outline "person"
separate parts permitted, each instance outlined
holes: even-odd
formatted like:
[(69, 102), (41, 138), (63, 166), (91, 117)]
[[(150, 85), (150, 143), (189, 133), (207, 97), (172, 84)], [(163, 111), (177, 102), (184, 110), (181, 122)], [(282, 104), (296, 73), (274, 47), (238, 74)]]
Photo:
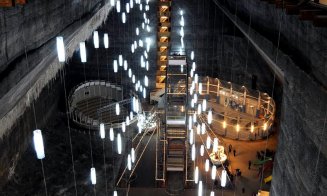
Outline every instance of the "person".
[(252, 163), (250, 159), (248, 162), (248, 167), (249, 171), (251, 169), (251, 165)]
[(255, 136), (254, 134), (255, 138), (256, 141), (256, 138), (257, 134), (255, 132)]
[(233, 152), (235, 158), (236, 155), (236, 150), (234, 148)]
[(229, 143), (229, 153), (231, 153), (232, 147), (231, 143), (230, 145)]
[(243, 186), (242, 191), (243, 195), (245, 192), (245, 188)]

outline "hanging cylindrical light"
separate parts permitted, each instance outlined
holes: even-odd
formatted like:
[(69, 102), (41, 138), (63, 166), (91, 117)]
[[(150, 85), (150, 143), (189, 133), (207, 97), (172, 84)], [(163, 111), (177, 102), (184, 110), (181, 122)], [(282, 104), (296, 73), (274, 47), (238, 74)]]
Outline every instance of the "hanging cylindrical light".
[(208, 124), (211, 124), (212, 122), (212, 110), (209, 110), (208, 113), (208, 118), (207, 121), (208, 119)]
[(192, 78), (194, 75), (194, 70), (192, 68), (190, 72), (190, 77)]
[(128, 75), (130, 79), (132, 76), (132, 71), (129, 67), (128, 71)]
[(251, 123), (251, 133), (253, 133), (254, 129), (254, 125), (252, 121)]
[(186, 24), (184, 22), (184, 17), (182, 16), (181, 15), (180, 24), (182, 27)]
[(202, 93), (203, 86), (202, 83), (199, 83), (199, 94), (203, 94)]
[(227, 173), (225, 169), (223, 171), (222, 169), (221, 180), (221, 186), (224, 187), (226, 186), (227, 177)]
[(197, 113), (199, 116), (201, 114), (202, 108), (201, 104), (198, 104)]
[(195, 103), (197, 103), (198, 99), (198, 95), (196, 94), (194, 94), (194, 98), (193, 98)]
[(193, 113), (193, 122), (195, 123), (197, 119), (196, 117), (196, 113)]
[(121, 9), (121, 7), (120, 0), (117, 0), (116, 5), (117, 14), (118, 13), (120, 13)]
[(205, 164), (205, 171), (208, 172), (209, 171), (210, 163), (209, 165), (209, 161), (210, 160), (206, 159)]
[(120, 113), (120, 107), (119, 103), (116, 103), (115, 106), (116, 115), (119, 115)]
[(118, 64), (117, 60), (114, 60), (113, 65), (114, 73), (117, 73), (118, 71)]
[[(134, 112), (130, 111), (130, 120), (133, 120), (133, 113)], [(134, 104), (133, 102), (133, 106), (134, 108)], [(133, 101), (134, 101), (134, 100), (133, 99)]]
[(265, 122), (263, 126), (263, 130), (266, 131), (267, 129), (267, 123)]
[(115, 0), (110, 0), (110, 4), (111, 6), (115, 6)]
[(135, 81), (135, 75), (133, 73), (132, 78), (132, 82), (134, 85)]
[(38, 129), (33, 131), (33, 136), (34, 148), (36, 152), (37, 157), (38, 159), (42, 159), (45, 158), (44, 146), (42, 134), (41, 130)]
[(81, 42), (80, 45), (80, 54), (81, 62), (84, 63), (87, 61), (86, 55), (86, 51), (85, 42)]
[(148, 78), (145, 74), (144, 80), (144, 84), (147, 88), (148, 86)]
[(150, 32), (151, 30), (149, 25), (146, 25), (147, 32)]
[(124, 63), (124, 70), (126, 71), (128, 67), (127, 59), (126, 61), (125, 59), (123, 65)]
[(238, 123), (236, 126), (236, 131), (239, 132), (240, 130), (240, 125)]
[(143, 91), (143, 98), (146, 98), (146, 88), (144, 86)]
[(226, 121), (223, 121), (223, 128), (226, 129), (227, 125)]
[(118, 195), (117, 191), (114, 191), (113, 194), (113, 196), (118, 196)]
[(150, 62), (146, 61), (146, 69), (148, 72), (149, 68), (149, 63)]
[(191, 145), (193, 144), (194, 140), (194, 134), (193, 136), (194, 132), (193, 134), (193, 129), (190, 129), (189, 142)]
[(123, 56), (121, 55), (120, 54), (118, 60), (119, 66), (123, 66)]
[(129, 116), (126, 116), (126, 125), (129, 126), (130, 125), (130, 121)]
[(114, 141), (114, 132), (113, 128), (110, 128), (109, 133), (110, 141)]
[(109, 38), (108, 33), (104, 33), (104, 46), (107, 50), (109, 47)]
[(207, 150), (208, 149), (210, 149), (211, 144), (211, 140), (209, 136), (207, 136), (206, 143)]
[(183, 73), (183, 65), (181, 65), (181, 73)]
[(100, 123), (100, 135), (101, 139), (104, 139), (105, 137), (105, 127), (104, 123)]
[(196, 65), (194, 61), (192, 64), (192, 69), (195, 70), (196, 69)]
[(200, 150), (200, 155), (203, 156), (204, 154), (204, 145), (201, 145)]
[[(136, 27), (136, 34), (138, 37), (139, 33), (139, 29), (140, 28)], [(135, 44), (134, 43), (134, 45), (135, 45)]]
[(195, 184), (197, 184), (199, 179), (199, 170), (197, 165), (194, 172), (194, 178)]
[(203, 188), (202, 181), (199, 181), (198, 194), (198, 196), (202, 196), (203, 190)]
[(131, 156), (132, 155), (128, 154), (127, 161), (128, 170), (131, 170), (131, 164), (132, 166), (131, 160)]
[(125, 12), (122, 12), (122, 23), (125, 24), (126, 22), (126, 16)]
[(201, 101), (203, 102), (202, 105), (202, 111), (205, 112), (207, 107), (207, 100), (205, 98)]
[(97, 50), (99, 47), (99, 36), (98, 31), (94, 31), (93, 38), (94, 46)]
[(206, 129), (205, 123), (202, 123), (201, 126), (201, 132), (202, 136), (204, 133), (205, 135)]
[(139, 6), (140, 11), (144, 10), (143, 9), (143, 6), (141, 2)]
[(201, 128), (199, 122), (197, 125), (197, 133), (199, 136), (201, 132)]
[(196, 153), (195, 144), (193, 144), (192, 147), (191, 151), (191, 155), (192, 161), (195, 161)]
[(215, 195), (213, 190), (212, 192), (211, 190), (210, 195), (210, 196), (214, 196)]
[(134, 0), (130, 0), (130, 8), (132, 9), (134, 6)]
[(197, 83), (198, 83), (198, 74), (195, 74), (194, 77), (194, 82)]
[(216, 152), (214, 153), (218, 152), (218, 138), (214, 138), (213, 147), (213, 152)]
[(64, 44), (63, 37), (59, 36), (61, 37), (57, 37), (56, 39), (57, 53), (57, 54), (59, 62), (65, 62), (65, 49)]
[(91, 177), (91, 181), (92, 185), (95, 185), (96, 183), (96, 171), (94, 167), (92, 167), (90, 171), (91, 175), (90, 173)]
[(191, 51), (191, 60), (194, 60), (194, 51)]
[(189, 130), (192, 129), (193, 124), (192, 120), (192, 116), (190, 114), (188, 121), (188, 128)]
[(117, 136), (117, 150), (118, 154), (121, 154), (122, 150), (122, 142), (120, 133), (118, 133)]
[(135, 151), (133, 147), (131, 150), (131, 160), (133, 164), (135, 161)]
[(134, 49), (134, 44), (132, 44), (131, 47), (131, 52), (134, 53), (135, 47)]
[(216, 167), (214, 164), (212, 167), (211, 176), (212, 180), (215, 180), (216, 176), (216, 170), (217, 172)]
[(129, 3), (126, 3), (126, 12), (129, 13), (130, 12), (130, 8)]
[(122, 132), (124, 133), (126, 130), (126, 122), (122, 122)]

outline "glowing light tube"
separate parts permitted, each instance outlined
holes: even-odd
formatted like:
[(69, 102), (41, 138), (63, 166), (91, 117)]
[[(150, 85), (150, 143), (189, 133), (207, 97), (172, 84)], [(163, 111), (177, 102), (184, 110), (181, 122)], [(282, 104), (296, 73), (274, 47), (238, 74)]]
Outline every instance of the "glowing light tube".
[(202, 110), (201, 104), (198, 104), (197, 113), (199, 116), (201, 113), (201, 108)]
[(110, 128), (109, 133), (109, 135), (110, 141), (114, 141), (114, 132), (113, 128)]
[(98, 31), (94, 31), (93, 38), (94, 46), (97, 50), (99, 47), (99, 36)]
[(200, 155), (203, 156), (204, 154), (204, 145), (201, 145), (200, 150)]
[(126, 125), (129, 126), (130, 124), (130, 120), (128, 115), (126, 118)]
[(94, 167), (92, 167), (90, 171), (91, 175), (91, 182), (94, 186), (96, 183), (96, 171)]
[(120, 0), (118, 0), (116, 3), (116, 7), (117, 13), (120, 13), (121, 9), (121, 7)]
[(128, 170), (131, 170), (131, 166), (132, 164), (131, 160), (131, 156), (132, 155), (128, 154), (127, 161)]
[(224, 187), (226, 186), (227, 174), (226, 170), (222, 170), (221, 179), (221, 186)]
[(117, 150), (118, 154), (121, 154), (122, 152), (122, 142), (120, 133), (118, 133), (117, 136)]
[(100, 135), (101, 139), (104, 139), (105, 137), (105, 127), (104, 123), (100, 123)]
[(208, 124), (211, 124), (212, 122), (212, 110), (209, 110), (208, 114), (208, 118), (207, 121), (208, 119)]
[(199, 181), (198, 194), (198, 196), (202, 196), (203, 190), (202, 181)]
[(138, 37), (139, 33), (139, 28), (137, 26), (136, 30), (136, 34)]
[(192, 161), (195, 161), (196, 154), (195, 149), (195, 144), (192, 145), (192, 151), (191, 149), (192, 153), (191, 151), (192, 157)]
[(122, 12), (122, 23), (125, 24), (126, 22), (126, 16), (125, 12)]
[(129, 3), (126, 3), (126, 12), (129, 13), (130, 12), (130, 8)]
[(119, 72), (118, 71), (118, 65), (117, 60), (114, 60), (113, 63), (113, 68), (115, 73)]
[(120, 113), (120, 107), (119, 103), (116, 103), (115, 106), (116, 115), (119, 115)]
[(211, 144), (211, 140), (209, 136), (207, 136), (206, 143), (207, 150), (208, 149), (210, 149)]
[(205, 164), (205, 171), (208, 172), (209, 170), (209, 165), (210, 167), (209, 161), (210, 160), (206, 159)]
[(197, 135), (200, 135), (201, 131), (200, 124), (198, 122), (197, 127)]
[(216, 152), (214, 153), (218, 152), (218, 138), (214, 138), (213, 147), (213, 152)]
[(124, 133), (126, 130), (126, 122), (122, 122), (122, 132)]
[(191, 51), (191, 60), (194, 60), (194, 51)]
[(130, 79), (132, 76), (132, 71), (129, 67), (128, 71), (128, 75)]
[(210, 194), (210, 196), (214, 196), (214, 191), (211, 191)]
[(148, 78), (145, 74), (144, 80), (144, 84), (147, 88), (148, 86)]
[(189, 138), (189, 142), (192, 146), (194, 138), (193, 133), (193, 129), (191, 129), (190, 132)]
[(127, 59), (126, 61), (125, 59), (123, 64), (124, 68), (125, 72), (126, 71), (128, 67)]
[(216, 167), (217, 166), (213, 165), (212, 168), (211, 176), (212, 180), (215, 180), (216, 176), (216, 170), (217, 172)]
[(107, 50), (109, 47), (109, 38), (108, 33), (104, 33), (104, 46)]
[(199, 179), (199, 170), (197, 165), (194, 172), (194, 178), (195, 184), (197, 184)]
[(119, 66), (123, 66), (123, 56), (121, 55), (120, 54), (118, 60)]
[(203, 94), (202, 93), (203, 86), (202, 83), (199, 83), (199, 94)]
[(57, 53), (59, 62), (65, 62), (65, 49), (64, 44), (63, 37), (57, 37), (56, 39)]
[(196, 69), (196, 65), (194, 61), (192, 64), (192, 69), (195, 70)]
[(134, 6), (134, 0), (130, 0), (130, 8), (132, 9)]
[(110, 4), (111, 6), (115, 6), (115, 0), (110, 0)]
[(202, 111), (205, 112), (207, 107), (207, 100), (205, 99), (203, 99), (202, 107)]
[(195, 74), (194, 79), (195, 83), (198, 83), (198, 74)]
[(87, 61), (86, 55), (86, 51), (85, 42), (81, 42), (80, 45), (80, 54), (81, 62), (84, 63)]
[(135, 151), (133, 147), (131, 150), (131, 160), (133, 164), (135, 161)]
[(205, 135), (206, 129), (205, 123), (202, 123), (201, 126), (201, 132), (202, 136), (204, 133)]
[(38, 159), (42, 159), (45, 158), (45, 154), (44, 149), (43, 139), (41, 130), (38, 129), (33, 131), (33, 136), (34, 146), (36, 153)]
[(114, 191), (113, 196), (118, 196), (118, 195), (117, 191)]

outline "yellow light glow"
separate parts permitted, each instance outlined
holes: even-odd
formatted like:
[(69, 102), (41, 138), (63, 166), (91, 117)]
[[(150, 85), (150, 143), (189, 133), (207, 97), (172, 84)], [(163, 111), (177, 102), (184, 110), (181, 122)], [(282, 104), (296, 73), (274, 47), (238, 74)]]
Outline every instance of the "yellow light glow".
[(226, 129), (227, 125), (226, 121), (223, 121), (223, 128)]
[(238, 123), (236, 126), (236, 131), (239, 132), (240, 131), (240, 127)]

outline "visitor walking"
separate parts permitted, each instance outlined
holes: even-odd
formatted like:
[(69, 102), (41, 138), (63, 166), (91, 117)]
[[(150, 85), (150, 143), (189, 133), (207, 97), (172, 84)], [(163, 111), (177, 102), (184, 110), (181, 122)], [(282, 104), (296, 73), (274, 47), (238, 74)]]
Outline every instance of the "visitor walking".
[(235, 158), (236, 155), (236, 150), (234, 148), (233, 152)]
[(229, 143), (229, 153), (231, 153), (232, 147), (231, 143), (230, 145)]
[(252, 163), (250, 159), (248, 162), (248, 168), (250, 171)]

